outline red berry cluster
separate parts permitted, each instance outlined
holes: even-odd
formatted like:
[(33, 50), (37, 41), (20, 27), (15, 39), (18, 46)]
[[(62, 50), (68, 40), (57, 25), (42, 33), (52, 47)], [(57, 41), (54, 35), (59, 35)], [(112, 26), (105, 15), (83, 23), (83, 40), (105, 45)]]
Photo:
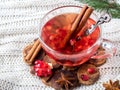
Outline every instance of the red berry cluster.
[(34, 67), (35, 74), (40, 77), (45, 77), (52, 74), (52, 71), (49, 65), (47, 65), (49, 64), (41, 60), (36, 60), (34, 64), (35, 64)]

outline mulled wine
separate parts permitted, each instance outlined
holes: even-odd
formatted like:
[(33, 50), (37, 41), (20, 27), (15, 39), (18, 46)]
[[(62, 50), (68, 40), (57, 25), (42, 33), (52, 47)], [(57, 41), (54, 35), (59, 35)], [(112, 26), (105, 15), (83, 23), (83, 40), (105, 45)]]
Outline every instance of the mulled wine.
[[(67, 54), (70, 55), (79, 53), (91, 47), (96, 41), (100, 36), (100, 30), (98, 26), (95, 31), (91, 34), (87, 36), (83, 34), (80, 38), (79, 36), (79, 32), (76, 37), (72, 37), (69, 41), (65, 47), (66, 48), (61, 48), (61, 46), (60, 46), (62, 43), (65, 36), (70, 32), (71, 26), (73, 22), (77, 16), (79, 14), (73, 13), (64, 13), (66, 14), (62, 14), (54, 17), (47, 22), (42, 29), (42, 33), (41, 35), (42, 39), (46, 44), (47, 45), (54, 50), (58, 52), (63, 54)], [(55, 56), (48, 52), (47, 53), (48, 55), (53, 58), (58, 62), (61, 64), (67, 65), (72, 67), (73, 63), (80, 64), (82, 60), (80, 58), (80, 62), (78, 57), (78, 60), (74, 62), (74, 60), (62, 60), (58, 58), (54, 57)], [(93, 19), (89, 18), (87, 21), (86, 25), (81, 29), (86, 29), (90, 28), (91, 25), (95, 24), (95, 21)], [(83, 59), (85, 62), (87, 58), (88, 59), (91, 55), (93, 55), (94, 52), (91, 52), (86, 58), (86, 56), (82, 56), (84, 57)], [(92, 50), (94, 51), (94, 49)], [(65, 59), (67, 59), (66, 57)]]

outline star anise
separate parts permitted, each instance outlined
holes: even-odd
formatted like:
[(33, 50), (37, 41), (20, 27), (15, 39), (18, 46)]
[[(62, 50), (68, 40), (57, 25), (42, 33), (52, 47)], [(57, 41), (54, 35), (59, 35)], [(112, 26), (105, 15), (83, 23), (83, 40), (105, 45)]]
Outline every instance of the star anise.
[(74, 80), (74, 78), (72, 77), (64, 77), (66, 76), (62, 73), (61, 72), (61, 77), (57, 80), (55, 81), (58, 83), (63, 87), (64, 86), (66, 90), (68, 90), (70, 84), (70, 86), (74, 86), (73, 85), (70, 81), (70, 80)]
[(105, 90), (120, 90), (120, 87), (119, 80), (117, 80), (114, 82), (113, 83), (111, 79), (109, 82), (110, 83), (105, 83), (104, 82), (103, 87), (105, 87)]

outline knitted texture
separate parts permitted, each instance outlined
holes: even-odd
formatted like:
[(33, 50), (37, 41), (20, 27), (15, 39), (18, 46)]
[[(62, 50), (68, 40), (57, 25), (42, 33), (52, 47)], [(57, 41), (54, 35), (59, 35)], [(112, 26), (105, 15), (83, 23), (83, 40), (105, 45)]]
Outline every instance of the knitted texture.
[[(23, 62), (22, 53), (23, 48), (28, 44), (30, 44), (34, 39), (38, 37), (38, 28), (41, 18), (50, 10), (51, 10), (56, 7), (63, 5), (81, 5), (79, 1), (69, 0), (0, 0), (0, 90), (54, 90), (54, 89), (43, 84), (39, 78), (30, 74), (30, 67), (28, 66)], [(94, 85), (86, 86), (81, 85), (80, 87), (74, 89), (77, 90), (104, 90), (104, 89), (101, 83), (109, 81), (109, 79), (114, 80), (120, 80), (120, 30), (120, 19), (113, 19), (108, 23), (103, 25), (103, 38), (109, 39), (109, 40), (113, 41), (115, 46), (117, 50), (115, 57), (109, 58), (105, 64), (103, 66), (99, 67), (101, 75), (100, 78)], [(120, 0), (115, 0), (119, 2), (120, 2)]]

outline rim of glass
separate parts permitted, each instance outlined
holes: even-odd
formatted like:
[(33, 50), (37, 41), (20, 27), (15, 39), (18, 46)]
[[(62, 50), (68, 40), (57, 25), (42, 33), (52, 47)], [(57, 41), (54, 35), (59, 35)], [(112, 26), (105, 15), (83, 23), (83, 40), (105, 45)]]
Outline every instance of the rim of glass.
[[(40, 42), (45, 46), (42, 46), (50, 50), (51, 51), (55, 52), (53, 53), (58, 53), (62, 55), (77, 55), (81, 53), (85, 53), (87, 51), (91, 50), (98, 42), (99, 41), (103, 40), (101, 38), (101, 33), (102, 35), (101, 31), (102, 33), (101, 29), (101, 25), (97, 26), (100, 28), (100, 36), (99, 37), (93, 45), (89, 48), (76, 53), (69, 54), (60, 52), (58, 51), (56, 51), (50, 47), (46, 44), (45, 43), (41, 38), (40, 35), (41, 37), (42, 28), (43, 28), (41, 24), (39, 24), (38, 32), (39, 36), (39, 38)], [(83, 6), (70, 5), (66, 5), (64, 6), (60, 6), (51, 10), (45, 14), (41, 20), (40, 21), (40, 22), (44, 20), (44, 17), (45, 19), (47, 15), (56, 10), (60, 10), (58, 9), (69, 7), (82, 8)], [(98, 17), (97, 16), (94, 12), (92, 14), (96, 17), (97, 17), (98, 20)]]

